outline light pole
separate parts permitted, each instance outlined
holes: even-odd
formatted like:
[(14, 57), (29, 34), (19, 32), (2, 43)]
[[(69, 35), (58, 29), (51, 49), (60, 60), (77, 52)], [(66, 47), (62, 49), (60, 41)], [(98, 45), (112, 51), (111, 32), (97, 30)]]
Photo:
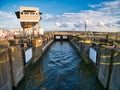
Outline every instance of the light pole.
[(86, 34), (87, 24), (85, 20), (85, 27), (84, 25), (85, 31), (85, 36), (86, 38)]

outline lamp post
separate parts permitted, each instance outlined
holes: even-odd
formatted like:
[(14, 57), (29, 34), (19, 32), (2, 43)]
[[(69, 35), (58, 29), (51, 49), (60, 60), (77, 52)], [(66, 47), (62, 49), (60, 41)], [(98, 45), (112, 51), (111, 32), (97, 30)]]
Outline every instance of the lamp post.
[(85, 20), (85, 27), (84, 25), (85, 31), (85, 36), (86, 38), (86, 34), (87, 24)]

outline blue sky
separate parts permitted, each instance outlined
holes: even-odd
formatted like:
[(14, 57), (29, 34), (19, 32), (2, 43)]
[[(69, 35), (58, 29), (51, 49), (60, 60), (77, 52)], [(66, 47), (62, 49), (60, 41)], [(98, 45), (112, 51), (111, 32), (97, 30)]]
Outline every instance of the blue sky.
[(58, 14), (63, 14), (65, 12), (79, 12), (81, 10), (88, 10), (93, 9), (88, 6), (90, 4), (99, 4), (99, 3), (107, 1), (112, 1), (110, 0), (0, 0), (1, 5), (0, 6), (0, 10), (8, 12), (16, 12), (14, 11), (19, 10), (19, 7), (22, 6), (35, 7), (39, 7), (40, 9), (43, 13)]
[[(6, 28), (4, 27), (11, 28), (20, 28), (19, 19), (18, 21), (14, 13), (15, 11), (19, 10), (20, 6), (34, 7), (38, 7), (43, 14), (43, 16), (42, 14), (43, 19), (41, 22), (41, 27), (46, 30), (54, 30), (52, 29), (61, 30), (72, 30), (73, 28), (76, 30), (83, 30), (84, 22), (86, 21), (88, 26), (88, 30), (92, 30), (90, 31), (97, 30), (103, 30), (103, 31), (108, 29), (119, 31), (120, 15), (120, 1), (118, 0), (0, 0), (0, 16), (3, 16), (1, 17), (0, 18), (0, 28)], [(8, 21), (8, 19), (10, 20), (12, 21)], [(7, 27), (10, 26), (12, 27)]]

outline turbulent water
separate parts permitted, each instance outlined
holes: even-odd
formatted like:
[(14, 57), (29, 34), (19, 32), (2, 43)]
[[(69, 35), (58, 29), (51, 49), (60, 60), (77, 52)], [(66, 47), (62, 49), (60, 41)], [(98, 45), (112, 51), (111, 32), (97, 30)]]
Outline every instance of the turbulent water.
[(103, 87), (101, 86), (96, 78), (92, 72), (89, 68), (88, 65), (86, 65), (74, 49), (69, 43), (70, 42), (61, 42), (57, 41), (59, 42), (54, 42), (53, 44), (43, 56), (39, 61), (41, 61), (40, 62), (36, 64), (34, 68), (31, 69), (29, 73), (19, 84), (17, 88), (19, 90), (103, 90)]

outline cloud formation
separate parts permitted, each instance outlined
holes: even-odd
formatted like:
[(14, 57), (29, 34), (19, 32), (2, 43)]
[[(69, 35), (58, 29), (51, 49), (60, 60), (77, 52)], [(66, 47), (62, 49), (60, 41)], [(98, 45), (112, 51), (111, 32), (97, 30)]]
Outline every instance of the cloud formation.
[[(52, 21), (53, 23), (55, 22), (59, 22), (58, 26), (57, 24), (56, 27), (57, 28), (62, 28), (59, 26), (63, 26), (60, 24), (62, 23), (64, 27), (65, 25), (65, 28), (69, 30), (73, 28), (76, 28), (76, 30), (81, 30), (79, 29), (83, 30), (84, 28), (84, 24), (87, 19), (87, 28), (92, 31), (94, 30), (95, 31), (100, 30), (98, 29), (102, 27), (102, 31), (117, 31), (119, 30), (118, 26), (119, 22), (118, 22), (120, 19), (120, 4), (119, 0), (114, 1), (104, 2), (99, 4), (93, 5), (88, 5), (93, 8), (97, 8), (97, 10), (81, 10), (80, 12), (76, 13), (67, 13), (67, 12), (61, 15), (49, 15), (51, 14), (47, 15), (51, 18), (46, 17), (48, 18), (42, 19), (45, 21), (49, 21), (47, 22)], [(70, 24), (67, 24), (68, 23)]]
[(89, 4), (89, 7), (93, 8), (97, 8), (102, 7), (102, 6), (101, 2), (100, 4), (96, 4), (96, 5)]
[(74, 27), (77, 28), (83, 27), (84, 24), (81, 22), (76, 22), (75, 24), (74, 22)]
[(10, 13), (12, 12), (9, 13), (1, 11), (0, 12), (0, 29), (13, 29), (20, 28), (20, 24), (18, 19), (16, 18), (15, 14)]
[(56, 26), (60, 28), (68, 28), (69, 27), (69, 23), (62, 23), (56, 22)]

